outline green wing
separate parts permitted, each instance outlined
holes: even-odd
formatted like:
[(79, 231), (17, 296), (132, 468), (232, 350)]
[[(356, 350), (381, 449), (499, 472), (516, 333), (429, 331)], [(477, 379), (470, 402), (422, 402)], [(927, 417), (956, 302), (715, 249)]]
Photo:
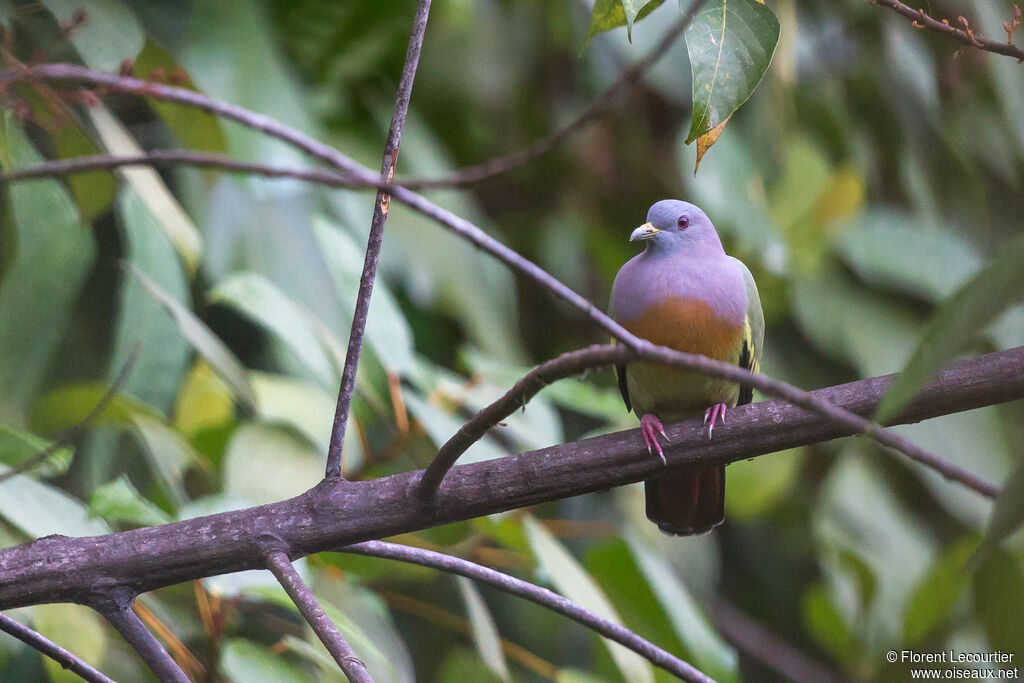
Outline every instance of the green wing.
[[(759, 372), (764, 338), (764, 321), (762, 308), (756, 284), (749, 270), (740, 260), (734, 259), (739, 266), (743, 275), (746, 286), (748, 302), (744, 326), (743, 343), (739, 361), (740, 366), (755, 373)], [(753, 388), (742, 384), (737, 405), (744, 405), (753, 401)]]

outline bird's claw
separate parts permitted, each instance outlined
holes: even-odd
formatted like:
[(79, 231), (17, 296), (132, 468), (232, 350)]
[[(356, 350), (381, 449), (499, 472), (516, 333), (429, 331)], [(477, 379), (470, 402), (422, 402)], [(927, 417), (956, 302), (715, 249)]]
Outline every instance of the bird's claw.
[(663, 465), (667, 465), (667, 461), (657, 437), (660, 434), (668, 443), (670, 441), (659, 419), (652, 414), (646, 414), (641, 417), (641, 430), (648, 452), (652, 455), (656, 452)]
[(712, 438), (714, 427), (719, 420), (724, 424), (726, 420), (727, 405), (723, 403), (718, 403), (708, 408), (705, 413), (704, 420), (704, 424), (708, 426), (708, 439)]

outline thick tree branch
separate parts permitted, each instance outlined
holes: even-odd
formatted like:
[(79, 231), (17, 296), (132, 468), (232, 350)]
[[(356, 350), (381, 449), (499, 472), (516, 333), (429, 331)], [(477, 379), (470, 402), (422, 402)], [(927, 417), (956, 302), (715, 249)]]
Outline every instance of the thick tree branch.
[(162, 683), (190, 683), (190, 680), (152, 633), (143, 624), (132, 608), (133, 599), (118, 599), (113, 601), (103, 601), (102, 607), (96, 608), (116, 629), (154, 672)]
[(0, 629), (18, 639), (48, 657), (59, 663), (63, 668), (71, 671), (90, 683), (114, 683), (116, 682), (73, 654), (37, 632), (6, 615), (0, 613)]
[[(294, 498), (268, 505), (98, 537), (74, 538), (51, 536), (0, 551), (0, 610), (45, 602), (89, 602), (94, 591), (119, 588), (135, 594), (206, 576), (265, 567), (265, 561), (252, 539), (274, 534), (286, 544), (294, 558), (342, 546), (645, 480), (662, 470), (661, 462), (648, 454), (638, 431), (634, 429), (494, 460), (458, 466), (450, 471), (433, 499), (424, 502), (414, 492), (423, 471), (404, 473), (369, 481), (327, 481)], [(722, 464), (853, 434), (856, 430), (782, 401), (768, 401), (735, 408), (710, 442), (699, 418), (666, 426), (672, 442), (665, 451), (669, 465)], [(898, 422), (912, 422), (1024, 397), (1024, 347), (959, 361), (942, 371), (898, 418)], [(891, 383), (891, 374), (819, 390), (813, 395), (857, 414), (871, 414)]]
[[(390, 196), (384, 189), (378, 189), (356, 301), (331, 435), (325, 476), (329, 479), (341, 478), (343, 446), (349, 412), (374, 282), (382, 244), (384, 226), (388, 215)], [(396, 98), (396, 102), (386, 142), (381, 175), (389, 181), (393, 178), (414, 81), (431, 4), (431, 0), (419, 0)]]
[[(679, 359), (676, 352), (665, 353), (659, 346), (633, 351), (620, 345), (595, 345), (584, 349), (566, 353), (534, 368), (501, 397), (477, 413), (442, 446), (424, 473), (418, 492), (427, 499), (434, 493), (445, 475), (460, 455), (502, 420), (516, 411), (545, 386), (556, 380), (576, 375), (587, 370), (638, 359), (660, 362), (668, 366), (692, 367), (689, 359)], [(791, 392), (788, 385), (763, 375), (757, 375), (760, 384), (773, 387), (768, 393), (782, 397), (794, 404), (825, 415), (856, 432), (868, 433), (880, 442), (937, 471), (946, 478), (960, 483), (990, 498), (998, 493), (999, 488), (970, 472), (921, 449), (908, 440), (858, 415), (842, 410), (818, 396), (816, 392)]]
[[(153, 163), (188, 163), (240, 172), (251, 172), (271, 177), (298, 178), (333, 186), (374, 187), (390, 191), (391, 196), (448, 228), (481, 249), (534, 280), (560, 298), (574, 306), (639, 356), (698, 371), (707, 375), (749, 385), (771, 396), (780, 397), (829, 417), (868, 435), (916, 460), (941, 464), (941, 460), (910, 442), (883, 429), (878, 425), (827, 403), (796, 387), (760, 374), (753, 374), (738, 366), (657, 346), (634, 336), (580, 295), (557, 279), (513, 250), (487, 235), (480, 228), (407, 189), (390, 183), (373, 173), (354, 180), (326, 171), (307, 171), (269, 167), (259, 164), (249, 164), (200, 153), (165, 151), (154, 157)], [(113, 166), (117, 160), (125, 164), (144, 162), (149, 156), (120, 158), (86, 157), (75, 163), (66, 161), (54, 162), (22, 172), (13, 172), (0, 179), (21, 180), (42, 175), (44, 170), (60, 173)], [(453, 460), (447, 464), (433, 465), (422, 491), (429, 494)], [(571, 363), (563, 373), (546, 381), (574, 374)], [(443, 463), (451, 456), (446, 454)]]
[(636, 652), (658, 666), (686, 681), (697, 683), (709, 683), (712, 679), (682, 660), (626, 628), (597, 615), (568, 599), (552, 591), (473, 562), (439, 552), (380, 541), (371, 541), (340, 548), (339, 551), (406, 562), (437, 569), (485, 583), (505, 592), (529, 600), (565, 616)]
[[(868, 0), (873, 4), (877, 4), (891, 9), (903, 16), (912, 20), (915, 27), (922, 28), (950, 37), (965, 45), (985, 51), (1015, 58), (1020, 62), (1024, 61), (1024, 50), (1014, 45), (1011, 40), (1000, 42), (984, 38), (971, 29), (967, 20), (962, 15), (957, 18), (962, 28), (953, 27), (948, 20), (938, 20), (926, 13), (924, 9), (914, 9), (898, 0)], [(1012, 37), (1012, 32), (1008, 28), (1008, 32)]]
[(268, 569), (275, 575), (281, 585), (349, 680), (353, 683), (374, 683), (362, 660), (358, 658), (344, 637), (324, 611), (310, 589), (304, 582), (292, 565), (287, 553), (278, 547), (282, 544), (274, 536), (265, 554)]
[(538, 141), (526, 148), (511, 154), (495, 158), (482, 163), (460, 169), (439, 178), (398, 177), (397, 184), (413, 189), (424, 189), (448, 187), (463, 187), (484, 181), (523, 166), (557, 147), (605, 113), (621, 92), (627, 90), (643, 77), (647, 70), (662, 57), (682, 34), (706, 0), (693, 0), (681, 21), (675, 23), (645, 56), (620, 75), (618, 79), (571, 122), (548, 137)]

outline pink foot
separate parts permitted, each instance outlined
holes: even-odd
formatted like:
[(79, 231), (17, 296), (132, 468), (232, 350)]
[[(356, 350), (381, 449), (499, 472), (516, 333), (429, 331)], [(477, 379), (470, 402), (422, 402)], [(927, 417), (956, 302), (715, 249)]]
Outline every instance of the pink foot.
[(704, 424), (709, 425), (708, 432), (708, 438), (711, 439), (712, 437), (714, 427), (718, 419), (724, 424), (727, 410), (726, 404), (722, 403), (718, 403), (707, 409), (705, 413)]
[(659, 434), (668, 442), (670, 441), (659, 419), (654, 414), (644, 414), (641, 418), (641, 431), (648, 450), (652, 455), (656, 451), (663, 464), (667, 466), (667, 462), (657, 437)]

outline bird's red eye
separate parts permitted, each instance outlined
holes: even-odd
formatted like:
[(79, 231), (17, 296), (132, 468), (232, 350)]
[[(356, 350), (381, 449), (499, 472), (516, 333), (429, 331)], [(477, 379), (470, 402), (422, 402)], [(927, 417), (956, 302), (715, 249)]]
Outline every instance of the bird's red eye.
[(682, 216), (678, 219), (677, 223), (680, 230), (687, 229), (689, 222), (688, 217)]

